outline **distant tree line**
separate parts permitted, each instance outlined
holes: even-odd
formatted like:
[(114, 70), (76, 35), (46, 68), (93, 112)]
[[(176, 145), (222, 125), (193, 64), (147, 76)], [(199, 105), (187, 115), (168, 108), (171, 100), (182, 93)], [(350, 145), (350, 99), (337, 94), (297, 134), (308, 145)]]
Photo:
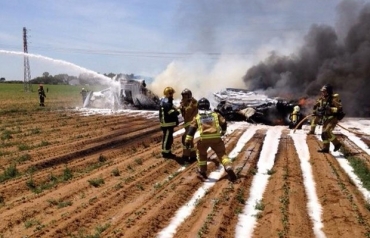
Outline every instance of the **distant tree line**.
[[(31, 85), (32, 84), (39, 84), (62, 85), (84, 85), (93, 84), (95, 85), (104, 84), (101, 79), (101, 78), (95, 75), (87, 73), (83, 73), (78, 76), (78, 77), (65, 74), (52, 75), (48, 72), (43, 72), (42, 76), (36, 77), (30, 80)], [(138, 77), (133, 74), (118, 74), (111, 73), (107, 74), (102, 74), (105, 76), (112, 79), (116, 76), (128, 78), (126, 79), (134, 79)], [(23, 81), (6, 81), (4, 77), (0, 78), (0, 82), (15, 83), (23, 83)]]

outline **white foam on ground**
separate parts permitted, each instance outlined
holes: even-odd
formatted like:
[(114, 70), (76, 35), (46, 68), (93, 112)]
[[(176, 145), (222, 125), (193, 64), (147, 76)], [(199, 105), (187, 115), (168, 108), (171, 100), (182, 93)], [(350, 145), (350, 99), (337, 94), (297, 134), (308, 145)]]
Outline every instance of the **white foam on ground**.
[(256, 216), (260, 211), (256, 209), (256, 203), (259, 203), (261, 201), (270, 176), (267, 172), (272, 169), (278, 148), (279, 140), (282, 130), (287, 127), (280, 126), (272, 127), (267, 131), (263, 146), (258, 163), (257, 162), (258, 172), (253, 178), (252, 184), (250, 190), (250, 195), (247, 201), (242, 213), (238, 215), (239, 220), (236, 226), (235, 235), (236, 238), (243, 237), (252, 237), (253, 231), (256, 224)]
[(321, 214), (322, 216), (322, 207), (317, 196), (316, 190), (316, 186), (313, 175), (312, 171), (312, 167), (310, 161), (310, 155), (308, 147), (306, 138), (307, 136), (305, 131), (301, 130), (293, 134), (291, 130), (290, 136), (292, 137), (298, 156), (300, 160), (300, 164), (303, 175), (303, 180), (304, 186), (307, 196), (308, 201), (307, 206), (309, 216), (313, 224), (313, 230), (316, 237), (322, 238), (326, 237), (322, 230), (323, 226), (322, 219)]
[[(225, 172), (221, 164), (216, 170), (210, 173), (208, 178), (198, 190), (197, 190), (189, 201), (177, 211), (175, 215), (171, 220), (168, 226), (158, 233), (157, 238), (172, 238), (176, 233), (177, 228), (182, 224), (185, 219), (189, 217), (197, 205), (199, 200), (203, 197), (210, 188), (215, 185), (216, 182), (222, 177)], [(246, 143), (245, 137), (250, 137), (251, 132), (248, 130), (243, 133), (238, 142), (236, 146), (228, 155), (237, 155), (240, 151), (239, 147)], [(230, 126), (227, 132), (228, 134), (232, 131), (243, 125), (246, 125), (246, 123), (237, 123), (233, 125), (235, 126)], [(239, 152), (235, 151), (239, 149)]]

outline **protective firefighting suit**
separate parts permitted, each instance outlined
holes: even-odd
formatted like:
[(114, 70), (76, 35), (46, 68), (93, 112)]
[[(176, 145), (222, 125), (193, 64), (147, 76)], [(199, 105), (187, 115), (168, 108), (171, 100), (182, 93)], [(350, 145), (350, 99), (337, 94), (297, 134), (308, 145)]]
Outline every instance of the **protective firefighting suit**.
[(165, 97), (160, 100), (160, 104), (159, 115), (160, 125), (163, 133), (162, 142), (162, 155), (164, 158), (168, 158), (173, 157), (171, 150), (173, 143), (173, 136), (174, 128), (179, 124), (178, 117), (180, 113), (174, 106), (173, 104), (173, 100), (172, 96), (170, 97)]
[[(298, 106), (294, 106), (293, 111), (289, 116), (290, 123), (289, 124), (289, 128), (292, 129), (296, 127), (299, 122), (300, 122), (302, 118), (302, 114), (300, 112), (300, 107)], [(301, 129), (301, 125), (300, 128), (297, 129)]]
[(188, 147), (185, 143), (186, 135), (187, 135), (189, 131), (190, 125), (193, 119), (198, 113), (198, 105), (197, 100), (192, 97), (190, 99), (184, 98), (180, 103), (180, 108), (181, 114), (184, 120), (184, 127), (185, 131), (183, 135), (182, 136), (183, 154), (182, 158), (189, 158), (190, 156), (190, 160), (192, 160), (196, 159), (196, 149), (195, 149), (193, 141), (190, 141)]
[(325, 98), (322, 95), (321, 97), (317, 99), (313, 107), (314, 113), (313, 111), (313, 116), (311, 118), (310, 127), (310, 131), (306, 134), (310, 135), (311, 134), (315, 134), (315, 131), (318, 124), (322, 125), (322, 121), (320, 121), (320, 117), (316, 115), (318, 114), (317, 110), (320, 108), (322, 108), (322, 106), (324, 103)]
[[(199, 169), (198, 172), (203, 178), (207, 178), (206, 172), (207, 170), (207, 151), (209, 147), (215, 152), (220, 162), (224, 167), (225, 170), (228, 174), (231, 181), (235, 180), (236, 178), (232, 168), (232, 162), (226, 154), (225, 145), (221, 137), (221, 136), (225, 134), (227, 128), (227, 124), (225, 118), (220, 115), (219, 113), (208, 110), (201, 110), (201, 107), (199, 107), (199, 112), (192, 121), (188, 132), (186, 138), (186, 144), (189, 144), (193, 139), (194, 134), (198, 130), (200, 134), (200, 138), (197, 143), (197, 156)], [(201, 103), (201, 98), (198, 103)]]
[(338, 151), (341, 146), (341, 144), (333, 133), (333, 131), (338, 122), (338, 113), (342, 110), (342, 106), (341, 101), (338, 94), (332, 94), (327, 97), (320, 100), (320, 105), (315, 112), (315, 116), (317, 116), (318, 120), (322, 120), (322, 131), (321, 136), (323, 144), (323, 148), (318, 152), (328, 153), (331, 141), (334, 146), (334, 151)]

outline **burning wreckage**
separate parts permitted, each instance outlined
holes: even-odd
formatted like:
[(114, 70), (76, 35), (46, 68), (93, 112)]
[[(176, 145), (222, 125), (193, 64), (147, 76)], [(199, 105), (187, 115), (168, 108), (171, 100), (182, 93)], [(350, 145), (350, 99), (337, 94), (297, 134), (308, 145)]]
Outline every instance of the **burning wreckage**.
[[(218, 104), (214, 110), (224, 116), (227, 121), (247, 121), (251, 123), (260, 123), (268, 125), (288, 125), (293, 129), (298, 122), (293, 125), (289, 117), (293, 110), (294, 106), (298, 105), (298, 101), (288, 101), (276, 98), (272, 99), (263, 94), (256, 92), (243, 89), (227, 88), (228, 89), (213, 94), (215, 100)], [(122, 78), (120, 79), (115, 79), (116, 85), (100, 91), (94, 92), (88, 92), (87, 96), (84, 102), (84, 107), (89, 108), (102, 108), (125, 109), (154, 110), (159, 110), (160, 98), (147, 88), (144, 80), (128, 79)], [(300, 113), (299, 118), (303, 119), (304, 115)]]
[(95, 92), (91, 91), (87, 95), (83, 106), (87, 108), (103, 108), (126, 109), (134, 109), (151, 110), (155, 110), (159, 109), (159, 97), (153, 93), (153, 92), (146, 88), (145, 80), (128, 79), (124, 78), (115, 79), (116, 83), (115, 85), (100, 91)]
[(216, 102), (218, 103), (215, 110), (225, 117), (226, 121), (247, 121), (251, 123), (260, 123), (268, 125), (289, 125), (290, 128), (293, 128), (306, 116), (299, 112), (298, 120), (295, 124), (291, 121), (290, 116), (295, 106), (299, 105), (299, 101), (297, 100), (288, 101), (277, 98), (270, 98), (263, 94), (256, 92), (242, 89), (228, 88), (227, 89), (213, 94)]

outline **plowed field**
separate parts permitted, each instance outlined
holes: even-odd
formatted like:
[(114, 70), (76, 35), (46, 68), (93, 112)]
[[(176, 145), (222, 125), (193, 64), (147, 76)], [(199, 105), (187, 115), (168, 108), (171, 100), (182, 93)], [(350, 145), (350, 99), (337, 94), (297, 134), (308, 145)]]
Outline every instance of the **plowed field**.
[[(204, 182), (198, 179), (195, 172), (197, 164), (181, 160), (181, 136), (183, 131), (180, 125), (175, 132), (174, 152), (178, 157), (174, 159), (162, 159), (161, 154), (161, 142), (162, 136), (156, 112), (128, 111), (117, 113), (87, 115), (80, 111), (55, 111), (39, 110), (34, 113), (11, 113), (1, 118), (0, 171), (3, 175), (0, 184), (0, 237), (201, 237), (349, 237), (370, 237), (370, 212), (365, 190), (356, 183), (345, 168), (347, 161), (341, 152), (322, 154), (316, 151), (320, 148), (319, 129), (316, 136), (306, 136), (307, 129), (298, 130), (294, 133), (286, 127), (271, 127), (240, 122), (230, 123), (225, 139), (227, 151), (232, 159), (238, 178), (234, 183), (229, 182), (223, 168), (216, 163), (214, 153), (209, 150), (208, 179)], [(353, 134), (338, 128), (335, 132), (343, 143), (347, 154), (355, 154), (366, 162), (370, 163), (369, 151), (361, 148), (358, 143), (369, 146), (367, 137)], [(347, 126), (354, 130), (363, 130), (348, 121)], [(368, 121), (352, 119), (370, 128)]]

